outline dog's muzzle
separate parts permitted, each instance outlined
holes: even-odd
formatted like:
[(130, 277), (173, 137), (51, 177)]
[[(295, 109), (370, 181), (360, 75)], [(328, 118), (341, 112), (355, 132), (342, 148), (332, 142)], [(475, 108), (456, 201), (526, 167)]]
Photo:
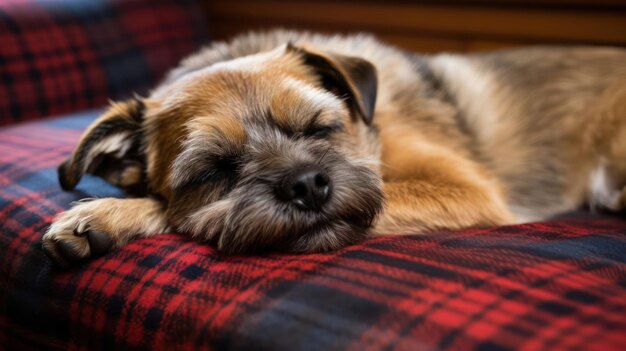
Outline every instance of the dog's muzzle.
[(284, 177), (276, 189), (276, 194), (279, 199), (293, 204), (297, 208), (304, 211), (317, 211), (321, 210), (330, 197), (332, 189), (332, 184), (330, 178), (325, 170), (316, 165), (310, 165), (292, 172)]

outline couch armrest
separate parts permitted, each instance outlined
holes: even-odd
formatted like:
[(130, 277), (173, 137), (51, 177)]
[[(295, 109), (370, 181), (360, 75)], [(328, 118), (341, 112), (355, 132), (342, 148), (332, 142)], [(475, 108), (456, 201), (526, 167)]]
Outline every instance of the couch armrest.
[(190, 53), (207, 40), (205, 21), (196, 0), (111, 0), (19, 1), (9, 0), (0, 3), (0, 125), (66, 113), (103, 105), (110, 99), (129, 97), (133, 92), (144, 93), (184, 56)]

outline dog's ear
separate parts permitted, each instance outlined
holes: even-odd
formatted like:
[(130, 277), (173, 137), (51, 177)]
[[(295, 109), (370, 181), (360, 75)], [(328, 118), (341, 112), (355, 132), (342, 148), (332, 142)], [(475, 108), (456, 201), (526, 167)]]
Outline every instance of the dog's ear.
[(142, 133), (142, 124), (144, 109), (144, 103), (137, 98), (121, 102), (113, 102), (109, 109), (92, 124), (83, 135), (76, 149), (71, 157), (60, 165), (58, 169), (59, 180), (63, 190), (73, 190), (85, 173), (92, 173), (102, 177), (113, 184), (128, 188), (132, 188), (143, 182), (143, 172), (145, 161), (141, 151)]
[(305, 64), (313, 68), (315, 73), (320, 77), (320, 81), (323, 87), (340, 97), (345, 99), (352, 113), (360, 117), (368, 125), (372, 123), (377, 93), (377, 76), (376, 69), (369, 61), (356, 57), (325, 53), (315, 52), (301, 47), (295, 46), (289, 43), (286, 50), (297, 54), (301, 56)]

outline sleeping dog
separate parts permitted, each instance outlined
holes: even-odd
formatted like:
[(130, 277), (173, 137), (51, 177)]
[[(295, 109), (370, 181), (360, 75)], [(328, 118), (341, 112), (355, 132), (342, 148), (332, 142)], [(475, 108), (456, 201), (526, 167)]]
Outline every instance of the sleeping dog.
[(540, 47), (470, 55), (420, 55), (403, 52), (366, 35), (328, 36), (286, 31), (243, 34), (229, 42), (214, 43), (182, 61), (148, 97), (116, 102), (87, 129), (72, 156), (58, 168), (61, 187), (71, 191), (85, 173), (95, 174), (135, 195), (131, 199), (103, 198), (82, 201), (57, 216), (42, 240), (46, 253), (62, 267), (123, 245), (131, 240), (170, 231), (187, 234), (230, 254), (264, 251), (319, 252), (341, 248), (369, 236), (500, 225), (539, 220), (585, 205), (618, 212), (626, 203), (626, 50), (618, 48)]

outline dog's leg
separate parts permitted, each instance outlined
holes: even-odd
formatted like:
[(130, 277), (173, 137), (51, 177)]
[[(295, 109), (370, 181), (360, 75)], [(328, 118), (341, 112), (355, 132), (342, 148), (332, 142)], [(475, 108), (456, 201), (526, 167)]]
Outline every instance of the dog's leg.
[(167, 228), (167, 223), (163, 211), (163, 205), (157, 200), (150, 198), (118, 199), (114, 198), (104, 198), (79, 202), (69, 210), (58, 215), (42, 239), (44, 250), (48, 256), (61, 266), (68, 266), (75, 261), (105, 253), (112, 248), (122, 246), (137, 237), (145, 237), (164, 232)]
[(487, 172), (472, 160), (453, 151), (421, 142), (419, 138), (409, 137), (405, 139), (398, 137), (386, 144), (386, 151), (383, 156), (384, 166), (384, 189), (386, 200), (385, 208), (374, 227), (373, 233), (378, 235), (393, 233), (414, 233), (425, 230), (458, 229), (473, 227), (512, 224), (516, 222), (515, 216), (510, 211), (497, 181), (489, 177)]
[(415, 233), (421, 230), (458, 229), (481, 226), (489, 226), (509, 224), (515, 223), (515, 218), (509, 211), (502, 200), (488, 189), (484, 189), (470, 184), (443, 184), (426, 180), (413, 180), (409, 181), (386, 183), (384, 187), (386, 195), (386, 206), (374, 229), (373, 233), (377, 235), (398, 233)]

